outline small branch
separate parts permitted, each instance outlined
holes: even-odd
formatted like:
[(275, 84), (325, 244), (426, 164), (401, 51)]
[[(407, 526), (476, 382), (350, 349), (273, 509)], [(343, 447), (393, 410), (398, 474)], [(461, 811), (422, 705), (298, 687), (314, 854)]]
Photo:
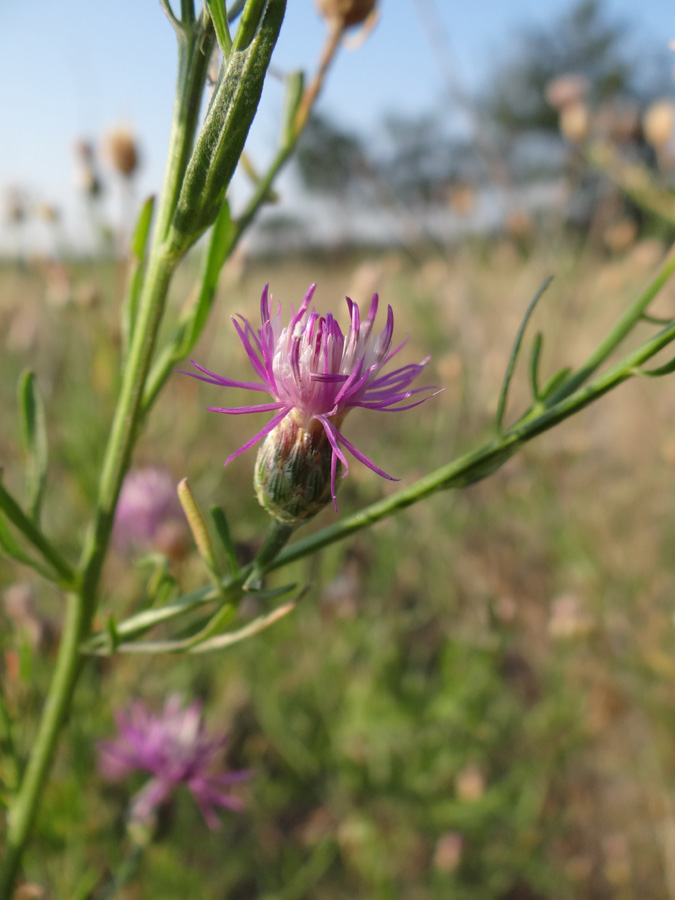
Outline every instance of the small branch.
[(31, 544), (54, 569), (63, 580), (65, 587), (73, 587), (76, 579), (75, 571), (53, 546), (45, 536), (35, 521), (27, 516), (16, 501), (0, 481), (0, 509)]

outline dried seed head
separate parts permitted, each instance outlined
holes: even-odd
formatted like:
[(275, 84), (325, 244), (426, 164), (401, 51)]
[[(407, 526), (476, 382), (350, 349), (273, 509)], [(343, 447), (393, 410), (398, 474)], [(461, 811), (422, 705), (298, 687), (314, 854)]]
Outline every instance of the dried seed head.
[(659, 100), (650, 105), (644, 114), (642, 122), (644, 135), (647, 142), (657, 149), (664, 147), (671, 140), (675, 123), (675, 105), (669, 100)]
[(569, 106), (582, 102), (589, 90), (589, 84), (585, 76), (577, 74), (565, 74), (550, 81), (545, 88), (545, 98), (550, 105), (557, 110), (561, 111)]
[(96, 172), (92, 166), (87, 163), (79, 167), (75, 175), (75, 184), (78, 190), (91, 198), (95, 198), (101, 195), (102, 191), (102, 184)]
[(610, 132), (610, 137), (616, 141), (622, 143), (633, 140), (640, 135), (640, 120), (638, 107), (632, 104), (624, 104), (613, 110), (613, 114), (609, 120)]
[(561, 111), (559, 124), (562, 135), (569, 140), (579, 144), (584, 141), (588, 135), (590, 124), (590, 113), (588, 107), (584, 104), (580, 102), (567, 106)]
[(621, 253), (628, 249), (635, 241), (637, 237), (637, 225), (632, 219), (624, 218), (610, 226), (606, 231), (604, 235), (604, 241), (607, 249), (614, 253)]
[(508, 215), (505, 222), (505, 232), (512, 238), (518, 241), (524, 241), (528, 240), (532, 237), (534, 230), (534, 225), (531, 217), (525, 210), (516, 210)]
[(131, 177), (138, 167), (139, 161), (139, 156), (137, 144), (135, 137), (129, 128), (125, 126), (118, 126), (108, 132), (104, 139), (103, 150), (105, 156), (112, 168), (127, 178)]
[(58, 209), (50, 204), (42, 202), (44, 203), (37, 204), (34, 208), (35, 217), (44, 221), (52, 223), (59, 221), (60, 216)]
[(12, 223), (18, 224), (26, 218), (27, 212), (25, 199), (21, 192), (14, 188), (10, 188), (6, 193), (5, 207), (7, 220)]
[(465, 182), (458, 182), (449, 189), (448, 194), (448, 200), (451, 211), (455, 214), (461, 217), (470, 215), (474, 210), (476, 206), (477, 198), (476, 190), (472, 185)]
[(330, 22), (335, 22), (343, 28), (354, 26), (365, 21), (375, 8), (377, 0), (317, 0), (318, 13)]

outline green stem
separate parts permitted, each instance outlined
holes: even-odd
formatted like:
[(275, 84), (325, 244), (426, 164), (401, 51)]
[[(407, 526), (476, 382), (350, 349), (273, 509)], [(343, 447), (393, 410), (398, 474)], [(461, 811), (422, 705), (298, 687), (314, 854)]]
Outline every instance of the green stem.
[(281, 550), (286, 544), (298, 526), (294, 524), (288, 524), (274, 519), (270, 525), (264, 541), (253, 561), (250, 573), (244, 584), (244, 589), (257, 589), (261, 587), (264, 574), (269, 569)]
[(208, 15), (201, 15), (188, 39), (184, 33), (178, 33), (178, 68), (177, 85), (169, 143), (169, 152), (161, 194), (161, 203), (157, 221), (155, 238), (162, 241), (166, 238), (181, 188), (183, 178), (192, 150), (209, 63), (215, 40), (211, 19)]
[(254, 192), (241, 215), (233, 221), (227, 246), (226, 259), (230, 256), (240, 239), (256, 216), (260, 208), (268, 196), (271, 188), (276, 177), (293, 152), (299, 134), (297, 134), (292, 142), (280, 149), (263, 177), (257, 184)]
[(675, 270), (675, 247), (670, 253), (657, 276), (648, 287), (627, 310), (607, 336), (598, 346), (578, 372), (567, 381), (555, 392), (550, 396), (550, 401), (555, 402), (571, 394), (584, 384), (625, 338), (640, 320), (647, 308)]
[(3, 749), (3, 780), (5, 787), (10, 794), (16, 790), (19, 782), (19, 767), (16, 749), (13, 738), (13, 723), (4, 697), (0, 692), (0, 745)]
[(192, 145), (213, 37), (210, 20), (205, 25), (203, 15), (188, 39), (182, 33), (179, 40), (179, 69), (170, 148), (160, 208), (129, 355), (104, 458), (94, 519), (85, 541), (79, 567), (82, 578), (79, 594), (69, 594), (66, 623), (58, 658), (36, 740), (33, 745), (24, 777), (8, 817), (7, 850), (0, 876), (0, 900), (9, 900), (25, 846), (36, 815), (40, 796), (48, 775), (59, 733), (68, 712), (82, 665), (79, 646), (88, 637), (96, 605), (98, 586), (109, 542), (117, 499), (139, 429), (142, 395), (172, 275), (178, 260), (165, 245), (165, 237), (175, 206)]
[(267, 568), (271, 571), (296, 561), (379, 521), (441, 490), (469, 485), (488, 476), (498, 469), (524, 444), (573, 415), (636, 374), (638, 368), (675, 339), (675, 323), (588, 385), (554, 405), (535, 406), (503, 437), (488, 444), (479, 450), (465, 455), (386, 498), (282, 550)]
[(55, 669), (38, 730), (27, 766), (22, 779), (19, 793), (11, 807), (7, 827), (5, 856), (0, 871), (0, 900), (11, 900), (14, 884), (19, 868), (24, 847), (38, 810), (38, 802), (43, 786), (52, 763), (59, 731), (68, 711), (81, 666), (81, 658), (78, 651), (85, 616), (83, 603), (79, 595), (71, 593), (68, 597), (68, 603), (63, 635)]

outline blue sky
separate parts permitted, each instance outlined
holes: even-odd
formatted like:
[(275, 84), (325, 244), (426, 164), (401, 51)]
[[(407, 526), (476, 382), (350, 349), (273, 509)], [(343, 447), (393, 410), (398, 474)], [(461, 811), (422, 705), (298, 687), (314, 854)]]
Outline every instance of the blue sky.
[[(97, 141), (105, 130), (119, 121), (131, 124), (141, 139), (144, 160), (137, 187), (141, 195), (157, 190), (161, 180), (171, 109), (175, 67), (175, 38), (156, 0), (4, 0), (0, 5), (0, 108), (2, 112), (2, 139), (0, 143), (0, 193), (10, 184), (28, 190), (32, 199), (53, 202), (75, 216), (73, 141), (80, 135)], [(387, 111), (420, 112), (437, 106), (444, 94), (443, 77), (431, 52), (418, 16), (419, 0), (380, 0), (381, 18), (370, 39), (357, 50), (344, 50), (337, 60), (319, 105), (344, 125), (367, 130)], [(471, 90), (484, 82), (496, 59), (508, 55), (518, 28), (552, 21), (574, 5), (570, 0), (432, 0), (445, 25), (452, 63), (461, 80)], [(325, 32), (312, 0), (288, 0), (288, 11), (274, 61), (279, 68), (312, 70)], [(670, 0), (608, 0), (607, 9), (634, 24), (635, 39), (648, 47), (666, 46), (675, 36), (675, 4)], [(254, 136), (253, 151), (263, 156), (266, 142), (276, 139), (280, 90), (273, 84), (266, 90)]]

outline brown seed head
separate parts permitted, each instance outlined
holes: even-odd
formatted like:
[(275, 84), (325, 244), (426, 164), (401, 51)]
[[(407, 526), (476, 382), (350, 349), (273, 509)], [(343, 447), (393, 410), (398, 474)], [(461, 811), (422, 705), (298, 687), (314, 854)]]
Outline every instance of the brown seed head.
[(675, 123), (675, 106), (670, 100), (659, 100), (650, 105), (644, 114), (642, 122), (644, 135), (647, 142), (657, 149), (664, 147), (672, 137)]
[(590, 124), (590, 113), (588, 107), (584, 104), (580, 102), (567, 106), (561, 111), (559, 124), (562, 135), (569, 140), (576, 143), (580, 143), (584, 141), (588, 135)]
[(75, 176), (76, 186), (85, 194), (92, 198), (98, 197), (102, 192), (102, 184), (95, 170), (89, 164), (85, 164), (79, 169)]
[(613, 224), (607, 229), (604, 235), (604, 241), (607, 249), (614, 253), (622, 253), (632, 246), (637, 237), (637, 225), (632, 219), (624, 218)]
[(556, 78), (549, 82), (545, 89), (545, 98), (552, 107), (560, 111), (567, 107), (580, 102), (586, 97), (589, 89), (589, 83), (585, 76), (576, 74), (567, 74)]
[(51, 222), (49, 223), (57, 222), (60, 217), (58, 209), (50, 204), (42, 202), (37, 204), (34, 208), (34, 212), (36, 217), (46, 222)]
[(131, 177), (138, 167), (139, 157), (136, 140), (130, 129), (125, 126), (118, 126), (108, 132), (104, 139), (103, 152), (111, 167), (127, 178)]
[(21, 222), (26, 218), (27, 212), (25, 198), (19, 190), (10, 187), (6, 194), (6, 217), (8, 221), (17, 224)]
[(375, 8), (377, 0), (315, 0), (319, 14), (330, 22), (336, 22), (344, 28), (357, 25), (365, 21)]

